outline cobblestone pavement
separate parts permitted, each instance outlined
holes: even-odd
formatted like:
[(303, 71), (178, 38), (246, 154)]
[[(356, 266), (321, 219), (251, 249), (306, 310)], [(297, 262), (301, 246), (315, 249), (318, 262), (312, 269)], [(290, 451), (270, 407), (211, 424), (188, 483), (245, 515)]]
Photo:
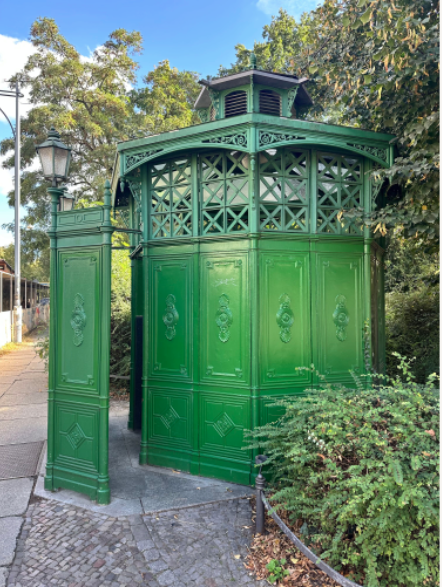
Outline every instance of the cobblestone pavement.
[(34, 499), (34, 503), (29, 506), (17, 545), (16, 555), (7, 583), (8, 587), (90, 587), (109, 586), (118, 587), (142, 585), (152, 587), (229, 587), (234, 585), (262, 587), (267, 584), (248, 575), (243, 563), (252, 534), (250, 500), (240, 499), (154, 514), (115, 518), (49, 500)]

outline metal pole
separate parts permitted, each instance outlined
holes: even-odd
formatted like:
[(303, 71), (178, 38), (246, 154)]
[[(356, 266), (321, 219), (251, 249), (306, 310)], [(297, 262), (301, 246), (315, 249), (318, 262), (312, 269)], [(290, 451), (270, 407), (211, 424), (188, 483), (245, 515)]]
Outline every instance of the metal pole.
[(3, 274), (4, 273), (0, 272), (0, 313), (3, 312)]
[(15, 309), (15, 342), (22, 343), (22, 319), (21, 296), (20, 244), (20, 139), (21, 133), (20, 124), (19, 101), (19, 84), (16, 80), (16, 121), (15, 144)]
[(265, 513), (264, 504), (262, 500), (262, 493), (264, 492), (266, 481), (261, 472), (261, 470), (255, 480), (256, 494), (256, 534), (264, 534), (265, 528)]

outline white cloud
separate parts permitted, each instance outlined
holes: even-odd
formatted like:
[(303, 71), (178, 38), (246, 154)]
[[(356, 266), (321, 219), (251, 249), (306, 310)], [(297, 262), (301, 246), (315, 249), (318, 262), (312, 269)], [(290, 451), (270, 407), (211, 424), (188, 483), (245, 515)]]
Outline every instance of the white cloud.
[(320, 3), (316, 0), (258, 0), (256, 7), (269, 16), (276, 16), (281, 8), (285, 10), (290, 14), (294, 16), (299, 16), (303, 13), (314, 9)]

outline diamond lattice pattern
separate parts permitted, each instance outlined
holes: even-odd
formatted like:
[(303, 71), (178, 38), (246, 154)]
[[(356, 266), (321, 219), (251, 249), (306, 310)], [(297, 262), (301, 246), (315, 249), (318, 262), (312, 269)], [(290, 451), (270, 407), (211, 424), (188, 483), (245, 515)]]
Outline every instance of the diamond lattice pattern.
[(279, 149), (281, 150), (269, 150), (260, 154), (260, 228), (265, 231), (308, 232), (309, 228), (308, 181), (308, 153), (303, 151)]
[(323, 153), (318, 153), (317, 178), (317, 232), (337, 234), (361, 234), (361, 230), (350, 220), (340, 216), (343, 211), (363, 206), (362, 195), (362, 161), (356, 158), (337, 154)]
[(211, 154), (201, 157), (200, 165), (201, 215), (201, 234), (242, 232), (247, 231), (249, 226), (248, 209), (249, 200), (248, 193), (248, 175), (249, 155), (236, 151)]
[(151, 202), (150, 221), (151, 238), (156, 239), (161, 238), (187, 236), (192, 235), (192, 215), (191, 170), (190, 160), (185, 158), (154, 164), (151, 169)]

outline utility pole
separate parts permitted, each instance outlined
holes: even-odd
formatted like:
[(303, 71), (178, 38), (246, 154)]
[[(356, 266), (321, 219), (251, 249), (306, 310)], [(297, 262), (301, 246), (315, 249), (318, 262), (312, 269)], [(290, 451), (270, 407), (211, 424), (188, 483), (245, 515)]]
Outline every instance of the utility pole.
[(15, 319), (15, 342), (22, 343), (22, 319), (21, 296), (21, 255), (20, 222), (20, 140), (21, 134), (19, 104), (19, 84), (16, 80), (16, 120), (15, 143), (15, 305), (14, 309)]
[(15, 131), (9, 118), (0, 107), (0, 110), (7, 120), (11, 128), (15, 138), (15, 269), (15, 285), (14, 308), (14, 333), (15, 331), (14, 341), (18, 343), (22, 343), (22, 318), (21, 295), (21, 255), (20, 222), (20, 140), (21, 134), (20, 123), (19, 98), (24, 96), (19, 92), (19, 81), (15, 80), (15, 91), (9, 90), (0, 90), (0, 96), (9, 97), (15, 97), (16, 103), (16, 120)]

